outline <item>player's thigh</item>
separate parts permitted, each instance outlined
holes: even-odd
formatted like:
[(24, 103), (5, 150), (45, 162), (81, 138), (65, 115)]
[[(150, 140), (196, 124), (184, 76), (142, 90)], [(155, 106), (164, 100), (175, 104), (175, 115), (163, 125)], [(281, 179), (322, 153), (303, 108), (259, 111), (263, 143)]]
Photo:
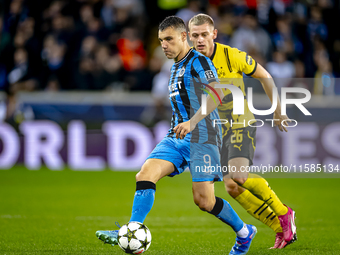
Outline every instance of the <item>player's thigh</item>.
[(168, 137), (166, 137), (161, 140), (150, 154), (143, 165), (141, 170), (136, 177), (137, 181), (146, 180), (156, 182), (160, 179), (167, 175), (173, 176), (182, 172), (184, 167), (187, 163), (184, 158), (181, 154), (177, 147), (176, 139)]
[(159, 159), (147, 159), (143, 165), (140, 172), (136, 175), (136, 180), (139, 181), (150, 181), (154, 183), (155, 183), (162, 178), (172, 173), (175, 169), (173, 163), (170, 162), (165, 160)]
[(239, 157), (238, 158), (234, 158), (230, 159), (228, 163), (230, 169), (234, 169), (230, 172), (229, 176), (237, 183), (242, 185), (247, 179), (248, 178), (249, 170), (249, 158)]

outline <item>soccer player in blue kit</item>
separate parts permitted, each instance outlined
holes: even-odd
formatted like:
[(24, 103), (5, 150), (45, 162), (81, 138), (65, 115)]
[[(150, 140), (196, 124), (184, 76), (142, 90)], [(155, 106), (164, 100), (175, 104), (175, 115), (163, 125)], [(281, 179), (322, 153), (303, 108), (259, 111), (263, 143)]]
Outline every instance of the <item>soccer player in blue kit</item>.
[[(130, 221), (143, 223), (154, 202), (157, 181), (166, 176), (173, 176), (181, 173), (189, 166), (192, 177), (192, 186), (194, 202), (201, 210), (206, 211), (232, 227), (236, 234), (236, 242), (229, 254), (246, 254), (257, 231), (254, 226), (245, 224), (236, 213), (227, 201), (214, 195), (214, 181), (221, 181), (223, 177), (221, 171), (195, 171), (204, 167), (209, 167), (207, 161), (213, 166), (220, 166), (221, 129), (218, 125), (214, 127), (213, 120), (219, 118), (216, 102), (220, 102), (223, 97), (223, 90), (214, 87), (218, 82), (216, 70), (210, 59), (190, 47), (187, 41), (187, 36), (185, 24), (182, 19), (175, 16), (171, 16), (164, 19), (159, 26), (158, 37), (166, 57), (175, 61), (171, 69), (171, 76), (169, 82), (169, 96), (173, 113), (169, 132), (151, 153), (136, 176), (136, 189)], [(97, 237), (105, 243), (117, 244), (117, 236), (118, 230), (113, 231), (96, 231)], [(201, 108), (202, 94), (207, 93), (212, 96), (206, 96), (206, 113)]]

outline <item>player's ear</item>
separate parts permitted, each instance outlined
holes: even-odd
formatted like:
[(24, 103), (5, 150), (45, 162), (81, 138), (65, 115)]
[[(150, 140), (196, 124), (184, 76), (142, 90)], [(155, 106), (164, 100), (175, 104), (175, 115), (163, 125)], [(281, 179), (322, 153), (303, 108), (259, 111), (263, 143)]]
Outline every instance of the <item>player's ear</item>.
[(186, 32), (182, 32), (181, 34), (181, 38), (183, 42), (185, 41), (187, 37), (187, 33)]
[(216, 39), (217, 37), (218, 32), (217, 29), (214, 29), (213, 32), (213, 39)]

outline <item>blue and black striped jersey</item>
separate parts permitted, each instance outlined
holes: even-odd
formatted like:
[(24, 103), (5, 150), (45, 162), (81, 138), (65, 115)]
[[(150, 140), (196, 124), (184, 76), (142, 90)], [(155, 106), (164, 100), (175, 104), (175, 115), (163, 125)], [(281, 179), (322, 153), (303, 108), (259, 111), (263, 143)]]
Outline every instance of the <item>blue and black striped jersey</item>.
[[(193, 49), (190, 49), (184, 58), (179, 61), (174, 63), (171, 69), (171, 76), (169, 82), (169, 96), (173, 112), (170, 129), (168, 135), (170, 137), (174, 137), (175, 135), (173, 128), (180, 123), (187, 121), (196, 113), (201, 106), (202, 94), (206, 94), (205, 89), (207, 84), (216, 81), (218, 81), (216, 69), (210, 59)], [(196, 143), (205, 143), (214, 144), (220, 146), (221, 142), (221, 129), (220, 125), (213, 126), (213, 119), (219, 119), (217, 108), (215, 110), (202, 120), (201, 120), (193, 131), (186, 135), (190, 137), (190, 141)]]

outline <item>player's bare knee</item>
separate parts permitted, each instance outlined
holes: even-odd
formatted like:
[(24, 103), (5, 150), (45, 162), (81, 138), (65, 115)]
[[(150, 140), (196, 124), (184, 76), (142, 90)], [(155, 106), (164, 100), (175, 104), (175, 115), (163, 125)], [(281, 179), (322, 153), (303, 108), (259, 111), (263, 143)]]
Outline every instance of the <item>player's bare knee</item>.
[(202, 211), (203, 209), (202, 210), (203, 203), (203, 198), (201, 196), (197, 195), (195, 196), (194, 194), (194, 202)]
[(199, 203), (199, 200), (194, 197), (194, 201), (195, 205), (197, 205), (198, 207)]
[(239, 194), (239, 186), (234, 180), (229, 177), (224, 177), (223, 180), (226, 190), (231, 197), (236, 198)]
[(142, 171), (139, 171), (136, 175), (135, 177), (136, 181), (136, 182), (141, 181), (141, 176), (140, 172)]
[(233, 181), (240, 185), (243, 185), (247, 179), (246, 177), (240, 177), (238, 178), (233, 178)]
[(201, 201), (197, 204), (198, 208), (199, 208), (203, 211), (205, 212), (209, 212), (211, 211), (213, 207), (212, 207), (208, 205), (210, 204), (205, 201)]
[(208, 201), (210, 200), (204, 197), (200, 196), (201, 197), (194, 197), (194, 201), (197, 206), (203, 211), (207, 211), (209, 212), (213, 209), (214, 205), (212, 201)]
[(141, 169), (136, 175), (136, 179), (137, 183), (139, 181), (153, 181), (153, 179), (150, 171), (149, 170), (147, 165), (145, 164), (144, 163)]
[(232, 181), (233, 182), (229, 182), (225, 183), (225, 187), (228, 193), (231, 197), (236, 198), (239, 194), (239, 188), (238, 184)]
[(141, 172), (140, 170), (136, 175), (135, 178), (136, 178), (136, 182), (141, 181), (146, 179), (143, 178), (145, 178)]

